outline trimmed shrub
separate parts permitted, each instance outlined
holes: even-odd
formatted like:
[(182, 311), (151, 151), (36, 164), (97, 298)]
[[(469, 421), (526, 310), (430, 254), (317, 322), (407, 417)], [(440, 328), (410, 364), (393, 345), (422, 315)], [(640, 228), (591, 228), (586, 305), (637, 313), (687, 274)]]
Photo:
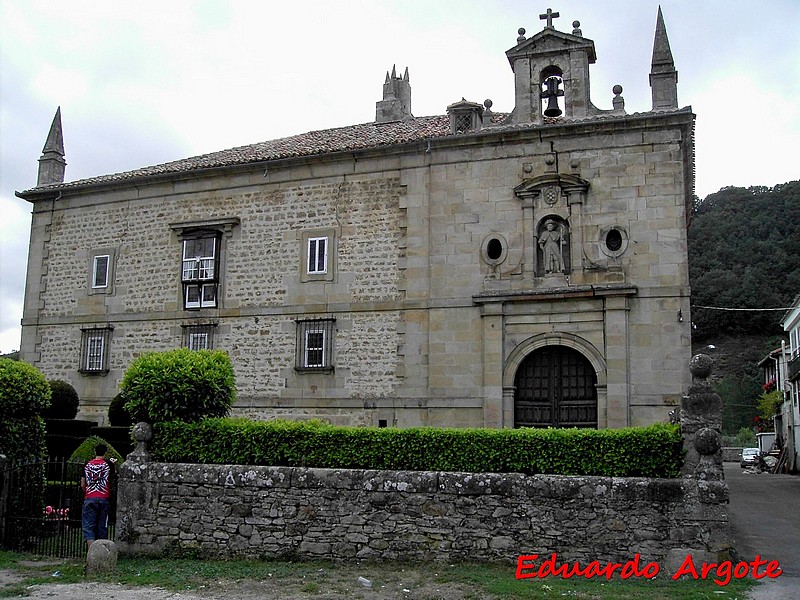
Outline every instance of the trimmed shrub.
[(51, 402), (50, 407), (43, 412), (42, 416), (47, 419), (73, 419), (77, 416), (79, 405), (79, 397), (73, 386), (67, 382), (62, 380), (51, 380), (48, 382), (51, 389)]
[(124, 393), (118, 393), (112, 400), (109, 405), (108, 414), (108, 419), (111, 426), (115, 426), (125, 427), (133, 424), (133, 419), (130, 414), (125, 408), (126, 398)]
[(24, 362), (5, 359), (0, 359), (0, 419), (12, 417), (18, 418), (39, 415), (50, 405), (51, 393), (50, 387), (42, 374), (34, 367)]
[(124, 406), (134, 420), (152, 423), (176, 420), (194, 422), (207, 417), (223, 417), (228, 414), (235, 398), (235, 376), (231, 362), (226, 352), (208, 350), (194, 351), (184, 348), (175, 350), (145, 353), (133, 362), (126, 372), (121, 383), (121, 388), (127, 400)]
[(114, 458), (117, 462), (115, 468), (122, 464), (124, 458), (118, 453), (114, 447), (101, 437), (95, 436), (90, 436), (79, 445), (72, 454), (69, 459), (68, 472), (68, 479), (75, 480), (79, 480), (82, 472), (82, 466), (89, 461), (95, 458), (95, 454), (94, 449), (97, 444), (104, 444), (109, 448), (104, 457), (108, 459)]
[(682, 438), (678, 426), (661, 424), (640, 428), (595, 430), (583, 429), (461, 429), (416, 428), (412, 429), (337, 427), (315, 422), (270, 421), (256, 422), (243, 419), (208, 419), (198, 423), (165, 422), (156, 425), (152, 451), (157, 461), (176, 462), (370, 469), (472, 472), (516, 472), (530, 474), (666, 477), (679, 477), (683, 459)]
[(72, 454), (69, 460), (75, 462), (85, 463), (95, 458), (95, 453), (94, 449), (97, 444), (105, 444), (108, 448), (108, 452), (105, 454), (106, 458), (113, 458), (117, 460), (119, 465), (125, 460), (110, 443), (98, 436), (90, 436), (79, 445)]
[(6, 455), (12, 465), (41, 460), (46, 457), (45, 434), (44, 421), (39, 414), (49, 406), (51, 392), (46, 380), (39, 371), (27, 363), (0, 358), (0, 454)]

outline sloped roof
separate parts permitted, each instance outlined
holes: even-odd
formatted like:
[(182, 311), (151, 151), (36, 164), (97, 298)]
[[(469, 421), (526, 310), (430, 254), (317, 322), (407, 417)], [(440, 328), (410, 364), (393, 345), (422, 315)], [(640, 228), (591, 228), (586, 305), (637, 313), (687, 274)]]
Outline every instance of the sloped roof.
[[(108, 182), (123, 181), (173, 173), (183, 173), (198, 170), (297, 157), (321, 155), (345, 151), (382, 147), (450, 135), (449, 115), (429, 116), (388, 123), (369, 123), (311, 132), (228, 149), (119, 173), (99, 176), (65, 183), (42, 186), (27, 191), (38, 191), (56, 188), (60, 189)], [(502, 119), (508, 114), (497, 113)]]
[[(451, 133), (449, 114), (414, 118), (386, 123), (369, 122), (362, 124), (309, 132), (301, 134), (228, 149), (133, 170), (62, 183), (43, 185), (21, 192), (17, 192), (17, 196), (25, 198), (54, 190), (64, 190), (165, 176), (225, 167), (301, 157), (321, 156), (340, 152), (364, 150), (451, 136), (479, 135), (493, 132), (613, 120), (621, 118), (635, 118), (652, 116), (657, 113), (637, 113), (625, 115), (597, 115), (575, 120), (545, 119), (545, 123), (539, 126), (528, 123), (507, 125), (503, 123), (510, 114), (496, 112), (491, 115), (492, 127), (456, 134)], [(669, 111), (663, 111), (659, 113), (691, 113), (691, 107)]]

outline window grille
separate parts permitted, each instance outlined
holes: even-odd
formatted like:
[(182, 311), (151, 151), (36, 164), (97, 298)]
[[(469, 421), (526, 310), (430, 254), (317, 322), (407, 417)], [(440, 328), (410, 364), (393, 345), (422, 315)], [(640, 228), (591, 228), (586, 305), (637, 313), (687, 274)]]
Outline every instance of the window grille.
[(462, 133), (473, 129), (473, 119), (471, 113), (462, 113), (460, 114), (456, 114), (455, 119), (455, 129), (456, 133)]
[(108, 364), (108, 356), (109, 352), (112, 327), (107, 327), (91, 328), (82, 330), (80, 367), (79, 371), (83, 373), (97, 374), (98, 373), (107, 373), (109, 369)]
[(296, 359), (295, 368), (299, 370), (333, 370), (333, 348), (335, 325), (335, 319), (323, 319), (301, 320), (297, 321)]
[(182, 346), (191, 350), (211, 350), (214, 346), (214, 332), (217, 324), (202, 324), (200, 325), (183, 325), (183, 337)]

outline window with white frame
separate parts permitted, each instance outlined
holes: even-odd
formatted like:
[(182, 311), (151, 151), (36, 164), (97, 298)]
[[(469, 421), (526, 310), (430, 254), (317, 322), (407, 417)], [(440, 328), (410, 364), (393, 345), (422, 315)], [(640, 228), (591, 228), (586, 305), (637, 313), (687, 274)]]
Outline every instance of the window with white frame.
[(214, 331), (216, 327), (215, 323), (203, 324), (183, 325), (183, 347), (193, 350), (211, 350), (214, 346)]
[(182, 240), (182, 273), (181, 278), (183, 286), (184, 308), (188, 309), (213, 308), (217, 306), (217, 296), (219, 265), (219, 235), (214, 232), (211, 232)]
[(112, 327), (108, 326), (104, 327), (91, 328), (82, 330), (80, 367), (79, 371), (88, 374), (103, 374), (108, 372), (108, 358)]
[(300, 282), (335, 281), (336, 268), (337, 228), (327, 228), (325, 229), (316, 229), (303, 231), (300, 236), (301, 247), (300, 254), (301, 259), (300, 270)]
[(328, 237), (312, 237), (308, 239), (307, 253), (307, 274), (323, 274), (327, 273), (327, 265)]
[(89, 253), (89, 257), (87, 277), (87, 295), (114, 294), (114, 288), (113, 284), (116, 249), (112, 247), (106, 247), (104, 248), (95, 248)]
[(108, 280), (110, 259), (110, 255), (98, 255), (93, 257), (92, 288), (98, 289), (99, 288), (106, 288), (108, 285)]
[(300, 370), (318, 371), (333, 369), (333, 347), (335, 323), (334, 319), (329, 318), (325, 319), (297, 320), (297, 348), (295, 369)]

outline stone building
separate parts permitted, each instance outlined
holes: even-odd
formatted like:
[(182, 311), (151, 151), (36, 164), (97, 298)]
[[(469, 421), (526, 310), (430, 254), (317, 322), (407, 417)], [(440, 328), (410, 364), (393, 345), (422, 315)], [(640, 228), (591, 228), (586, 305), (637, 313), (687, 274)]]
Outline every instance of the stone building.
[(20, 355), (50, 377), (70, 381), (80, 394), (82, 416), (102, 419), (128, 364), (142, 352), (183, 347), (224, 349), (233, 360), (239, 389), (235, 413), (260, 418), (322, 418), (335, 423), (383, 426), (562, 426), (619, 427), (664, 420), (689, 386), (690, 330), (686, 230), (693, 189), (693, 113), (677, 104), (677, 77), (661, 12), (657, 16), (651, 73), (652, 111), (627, 114), (620, 86), (614, 86), (610, 110), (598, 109), (590, 99), (589, 69), (596, 59), (594, 43), (574, 23), (572, 32), (557, 31), (549, 10), (544, 29), (527, 38), (523, 29), (506, 55), (514, 75), (515, 105), (509, 113), (492, 111), (492, 102), (455, 101), (439, 116), (413, 117), (409, 74), (387, 73), (374, 122), (298, 135), (121, 173), (66, 183), (60, 112), (56, 115), (41, 158), (38, 185), (17, 195), (33, 203), (33, 215)]

